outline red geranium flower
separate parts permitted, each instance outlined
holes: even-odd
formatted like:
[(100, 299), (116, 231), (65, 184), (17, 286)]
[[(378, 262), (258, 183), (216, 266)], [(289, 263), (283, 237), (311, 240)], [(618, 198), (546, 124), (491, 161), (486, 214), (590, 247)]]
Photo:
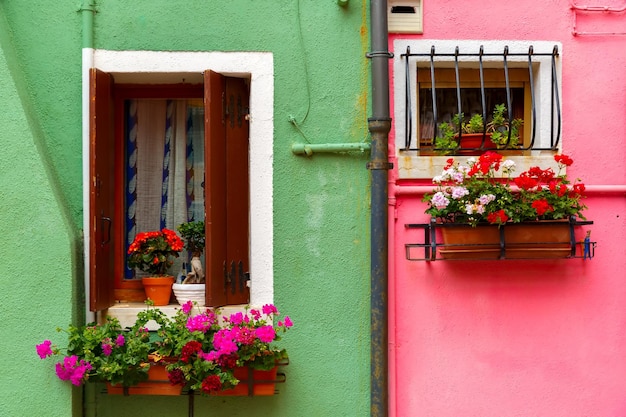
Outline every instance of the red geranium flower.
[(208, 375), (202, 382), (202, 391), (205, 393), (209, 393), (213, 392), (220, 391), (222, 387), (222, 384), (219, 376), (217, 375)]
[(532, 203), (532, 206), (536, 211), (539, 217), (543, 215), (548, 211), (554, 210), (553, 209), (548, 202), (544, 199), (540, 200), (537, 200)]

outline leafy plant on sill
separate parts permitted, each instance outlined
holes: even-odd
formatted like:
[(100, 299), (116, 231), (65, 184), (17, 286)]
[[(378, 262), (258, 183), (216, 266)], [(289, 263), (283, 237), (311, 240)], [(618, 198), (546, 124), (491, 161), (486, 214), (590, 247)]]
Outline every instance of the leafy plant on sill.
[[(254, 369), (269, 370), (276, 366), (277, 362), (288, 357), (286, 350), (273, 345), (293, 324), (288, 315), (274, 323), (279, 314), (275, 306), (270, 304), (263, 306), (261, 310), (254, 309), (219, 319), (219, 310), (205, 309), (201, 311), (189, 301), (171, 318), (157, 308), (150, 307), (138, 314), (136, 322), (131, 328), (123, 329), (117, 319), (109, 317), (104, 324), (91, 323), (85, 326), (71, 326), (65, 331), (68, 336), (68, 348), (60, 349), (48, 339), (35, 347), (40, 359), (51, 357), (63, 357), (55, 366), (57, 376), (62, 380), (77, 385), (90, 381), (111, 383), (115, 385), (132, 386), (147, 379), (149, 367), (155, 363), (163, 361), (167, 364), (168, 376), (172, 385), (179, 384), (206, 394), (232, 388), (240, 382), (234, 376), (235, 367), (248, 366)], [(155, 336), (151, 338), (145, 324), (152, 319), (161, 326)]]
[[(510, 148), (517, 148), (520, 143), (519, 130), (523, 123), (523, 119), (515, 118), (509, 123), (508, 119), (505, 115), (507, 109), (504, 104), (497, 104), (494, 108), (492, 115), (491, 121), (485, 125), (484, 120), (481, 114), (476, 113), (470, 117), (469, 121), (465, 122), (465, 118), (464, 113), (459, 113), (454, 115), (450, 122), (443, 122), (438, 125), (439, 134), (435, 139), (435, 150), (439, 153), (444, 155), (453, 153), (459, 146), (459, 131), (466, 134), (485, 133), (499, 149)], [(511, 136), (509, 140), (509, 131)]]
[(462, 131), (469, 134), (478, 133), (483, 133), (484, 129), (484, 122), (483, 118), (481, 114), (475, 113), (477, 114), (472, 115), (470, 119), (467, 123), (462, 123)]
[(204, 221), (194, 221), (180, 224), (177, 229), (185, 243), (185, 248), (194, 254), (200, 254), (204, 250), (205, 244), (205, 225)]
[(505, 117), (505, 112), (508, 110), (504, 104), (497, 104), (494, 109), (491, 122), (487, 123), (487, 132), (491, 132), (491, 141), (500, 149), (507, 147), (514, 148), (519, 146), (520, 142), (519, 130), (523, 123), (523, 119), (517, 118), (513, 119), (509, 124), (508, 117)]
[(177, 228), (185, 242), (185, 248), (192, 253), (192, 258), (190, 263), (191, 267), (191, 272), (187, 274), (182, 280), (182, 284), (205, 284), (205, 276), (200, 258), (205, 246), (205, 225), (204, 221), (194, 221), (180, 224)]
[(446, 155), (451, 153), (459, 147), (458, 136), (458, 128), (461, 124), (461, 121), (464, 117), (464, 113), (455, 114), (450, 122), (441, 122), (438, 126), (438, 134), (435, 139), (435, 151), (440, 154)]
[(554, 155), (560, 171), (556, 173), (550, 168), (544, 169), (533, 167), (512, 179), (515, 163), (511, 160), (503, 160), (503, 156), (494, 152), (486, 152), (477, 159), (473, 158), (468, 159), (466, 164), (460, 164), (450, 157), (441, 175), (434, 177), (432, 182), (437, 185), (432, 193), (426, 194), (423, 200), (429, 205), (425, 212), (443, 222), (452, 222), (474, 226), (482, 222), (501, 225), (507, 222), (516, 222), (541, 220), (564, 219), (575, 216), (585, 219), (582, 213), (586, 207), (581, 201), (585, 188), (578, 178), (573, 185), (561, 171), (572, 164), (573, 160), (565, 155)]

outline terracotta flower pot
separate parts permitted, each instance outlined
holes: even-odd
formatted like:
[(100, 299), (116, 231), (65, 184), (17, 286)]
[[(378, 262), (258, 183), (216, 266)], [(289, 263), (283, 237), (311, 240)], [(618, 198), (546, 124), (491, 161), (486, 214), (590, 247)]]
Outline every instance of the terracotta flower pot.
[[(489, 133), (486, 134), (484, 144), (483, 143), (483, 133), (466, 133), (461, 135), (460, 146), (461, 149), (460, 154), (478, 154), (488, 149), (491, 150), (495, 150), (496, 146), (491, 140), (491, 134)], [(477, 150), (481, 147), (481, 143), (483, 146), (482, 151)]]
[(167, 375), (166, 366), (168, 364), (152, 363), (148, 372), (148, 381), (140, 382), (138, 385), (127, 387), (107, 383), (107, 393), (110, 395), (166, 395), (168, 396), (181, 395), (182, 391), (182, 385), (172, 385), (169, 380)]
[(268, 371), (258, 370), (247, 367), (241, 367), (234, 369), (234, 376), (240, 380), (239, 384), (232, 389), (221, 391), (213, 394), (217, 396), (270, 396), (275, 394), (275, 384), (278, 382), (283, 382), (283, 380), (277, 380), (277, 372), (278, 368), (277, 366)]
[(155, 306), (161, 306), (168, 305), (172, 291), (172, 285), (174, 282), (174, 276), (164, 276), (162, 277), (144, 277), (142, 280), (146, 297), (151, 299)]

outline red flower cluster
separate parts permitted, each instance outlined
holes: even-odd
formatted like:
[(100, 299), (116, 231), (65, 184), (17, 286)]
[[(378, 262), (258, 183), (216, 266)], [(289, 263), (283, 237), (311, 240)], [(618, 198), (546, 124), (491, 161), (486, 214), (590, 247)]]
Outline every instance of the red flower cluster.
[(138, 268), (143, 271), (160, 275), (164, 275), (166, 271), (174, 262), (170, 260), (170, 256), (178, 257), (178, 253), (183, 249), (184, 245), (183, 240), (173, 231), (165, 228), (160, 231), (153, 231), (138, 233), (128, 249), (128, 263), (130, 268)]
[(488, 222), (492, 224), (503, 224), (507, 222), (509, 218), (508, 217), (506, 213), (503, 209), (502, 209), (495, 212), (489, 213), (487, 217)]
[(192, 340), (185, 344), (182, 349), (180, 359), (183, 362), (188, 363), (190, 358), (202, 350), (202, 345), (199, 341)]
[(222, 383), (218, 375), (208, 375), (202, 382), (201, 388), (204, 393), (219, 392), (222, 388)]
[(468, 176), (474, 176), (475, 174), (480, 172), (483, 175), (487, 175), (491, 169), (498, 171), (503, 158), (500, 154), (493, 152), (488, 151), (481, 155), (476, 163), (472, 165), (472, 166), (468, 172)]
[(463, 164), (455, 162), (453, 158), (448, 159), (442, 174), (434, 177), (433, 181), (437, 186), (432, 194), (426, 194), (423, 200), (429, 204), (426, 213), (445, 222), (463, 223), (475, 226), (482, 221), (500, 225), (509, 222), (566, 219), (573, 215), (584, 219), (582, 212), (586, 207), (581, 200), (585, 188), (584, 184), (578, 182), (571, 184), (564, 172), (564, 168), (573, 165), (573, 159), (566, 155), (554, 155), (559, 170), (549, 167), (545, 169), (535, 166), (515, 177), (512, 175), (516, 161), (503, 159), (503, 155), (493, 152), (487, 152), (476, 158), (470, 158)]

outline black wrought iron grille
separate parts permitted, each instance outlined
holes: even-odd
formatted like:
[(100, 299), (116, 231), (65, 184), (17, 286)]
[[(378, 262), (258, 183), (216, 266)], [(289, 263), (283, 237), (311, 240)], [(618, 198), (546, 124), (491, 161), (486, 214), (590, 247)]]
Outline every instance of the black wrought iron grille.
[[(458, 146), (453, 150), (448, 149), (445, 153), (452, 154), (465, 153), (462, 151), (473, 151), (494, 150), (499, 149), (524, 151), (531, 150), (556, 150), (559, 146), (561, 131), (561, 107), (559, 99), (556, 60), (559, 55), (557, 44), (550, 53), (536, 53), (531, 45), (526, 53), (510, 53), (507, 45), (501, 53), (485, 53), (482, 44), (477, 53), (461, 53), (457, 45), (454, 53), (438, 53), (434, 44), (429, 53), (411, 53), (409, 46), (405, 54), (401, 54), (401, 59), (405, 59), (406, 77), (405, 104), (405, 144), (403, 150), (424, 150), (424, 145), (412, 144), (413, 114), (412, 105), (411, 76), (417, 77), (420, 70), (428, 70), (430, 74), (431, 85), (430, 92), (433, 122), (433, 137), (430, 150), (435, 152), (445, 150), (435, 147), (435, 138), (439, 132), (440, 115), (438, 113), (436, 80), (435, 74), (442, 57), (454, 58), (454, 70), (456, 85), (456, 111), (458, 115), (464, 114), (459, 57), (475, 57), (478, 68), (480, 83), (480, 98), (483, 120), (485, 125), (480, 146), (470, 148), (462, 146), (463, 132), (461, 128), (462, 119), (458, 121)], [(485, 80), (485, 68), (483, 57), (502, 57), (502, 69), (504, 73), (504, 95), (507, 112), (507, 123), (511, 123), (513, 119), (513, 96), (514, 90), (511, 86), (508, 57), (515, 56), (527, 56), (530, 97), (530, 127), (524, 126), (525, 135), (530, 135), (530, 140), (526, 140), (515, 146), (510, 146), (511, 129), (505, 145), (495, 146), (488, 140), (489, 134), (486, 127), (488, 118), (488, 113), (494, 109), (487, 108)], [(550, 137), (549, 146), (541, 145), (536, 141), (537, 129), (537, 107), (533, 67), (533, 58), (539, 56), (551, 56), (551, 92)], [(416, 64), (416, 73), (412, 73), (409, 57), (429, 57), (429, 68), (423, 68)]]

